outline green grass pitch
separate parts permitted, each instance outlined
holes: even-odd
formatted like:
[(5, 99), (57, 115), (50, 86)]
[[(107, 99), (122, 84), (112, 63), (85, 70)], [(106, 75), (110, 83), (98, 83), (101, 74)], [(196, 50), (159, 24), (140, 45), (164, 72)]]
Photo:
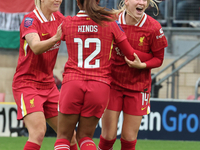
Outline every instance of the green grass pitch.
[[(174, 141), (156, 140), (138, 140), (136, 147), (136, 150), (199, 150), (200, 148), (200, 141)], [(0, 137), (0, 150), (23, 150), (24, 145), (27, 139), (27, 137)], [(54, 137), (45, 137), (42, 145), (41, 150), (53, 150), (54, 145), (56, 138)], [(114, 145), (114, 150), (120, 150), (120, 140), (117, 140)], [(99, 139), (93, 139), (97, 146), (98, 145)]]

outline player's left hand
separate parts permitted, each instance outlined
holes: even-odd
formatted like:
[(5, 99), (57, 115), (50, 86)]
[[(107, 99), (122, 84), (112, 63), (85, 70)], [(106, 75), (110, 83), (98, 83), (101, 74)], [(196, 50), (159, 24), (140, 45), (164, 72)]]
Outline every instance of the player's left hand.
[(57, 34), (56, 32), (55, 37), (58, 41), (61, 40), (62, 32), (62, 23), (58, 26), (57, 30)]
[(142, 69), (146, 68), (146, 63), (142, 63), (136, 53), (132, 54), (134, 55), (135, 59), (134, 61), (129, 60), (125, 55), (125, 60), (129, 67), (133, 68)]

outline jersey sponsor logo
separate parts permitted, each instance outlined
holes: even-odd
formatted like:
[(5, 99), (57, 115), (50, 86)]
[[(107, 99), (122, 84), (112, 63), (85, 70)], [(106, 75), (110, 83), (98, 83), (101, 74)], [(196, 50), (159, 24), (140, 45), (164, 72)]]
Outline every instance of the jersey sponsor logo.
[(141, 42), (137, 45), (142, 46), (143, 46), (143, 44), (145, 37), (140, 37), (139, 42)]
[(30, 108), (31, 108), (35, 107), (34, 103), (34, 99), (33, 99), (31, 100), (30, 101), (30, 105), (31, 103)]
[(78, 32), (98, 32), (98, 26), (96, 25), (80, 25), (82, 26), (78, 26)]
[(124, 31), (121, 26), (118, 20), (115, 21), (120, 29), (120, 30), (124, 32)]
[(161, 39), (164, 35), (164, 34), (162, 27), (159, 31), (160, 33), (160, 35), (156, 36), (156, 39)]
[(115, 47), (115, 52), (116, 50), (117, 55), (121, 56), (125, 56), (124, 55), (118, 47)]
[(24, 26), (25, 27), (27, 28), (32, 25), (33, 21), (33, 19), (28, 17), (26, 19), (25, 17)]
[(161, 35), (162, 34), (164, 33), (162, 28), (159, 30)]
[(49, 34), (50, 33), (42, 33), (42, 36), (45, 36)]

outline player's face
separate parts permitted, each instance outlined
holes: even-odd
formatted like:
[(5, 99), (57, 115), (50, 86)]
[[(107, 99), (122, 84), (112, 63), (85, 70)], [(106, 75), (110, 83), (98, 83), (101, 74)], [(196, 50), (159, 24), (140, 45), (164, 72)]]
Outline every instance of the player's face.
[(41, 4), (43, 4), (47, 9), (48, 10), (51, 12), (53, 12), (58, 11), (62, 2), (62, 0), (41, 0)]
[(127, 8), (136, 19), (140, 19), (142, 16), (144, 11), (146, 10), (147, 6), (147, 0), (125, 0), (125, 5), (126, 3)]

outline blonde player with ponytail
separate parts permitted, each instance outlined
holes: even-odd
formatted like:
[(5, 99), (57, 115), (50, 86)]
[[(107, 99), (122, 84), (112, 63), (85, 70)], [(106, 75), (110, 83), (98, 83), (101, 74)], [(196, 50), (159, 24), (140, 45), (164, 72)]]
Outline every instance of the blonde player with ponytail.
[[(53, 71), (55, 64), (59, 48), (61, 41), (62, 30), (61, 29), (61, 24), (64, 20), (64, 16), (58, 11), (63, 0), (35, 0), (35, 9), (29, 14), (25, 15), (20, 27), (20, 40), (19, 57), (15, 75), (14, 75), (12, 87), (13, 91), (13, 95), (15, 99), (17, 106), (17, 120), (23, 120), (28, 130), (29, 135), (28, 140), (25, 145), (23, 150), (39, 150), (42, 144), (46, 131), (46, 122), (57, 132), (57, 124), (59, 92), (55, 84), (55, 81), (53, 75)], [(72, 150), (77, 150), (76, 140), (74, 135), (70, 148)]]
[(123, 112), (123, 122), (121, 134), (121, 150), (135, 150), (137, 139), (139, 129), (143, 115), (146, 115), (150, 113), (150, 102), (151, 80), (151, 69), (161, 66), (164, 58), (164, 48), (167, 47), (167, 41), (162, 29), (160, 23), (151, 17), (146, 14), (145, 11), (149, 5), (156, 7), (158, 11), (158, 8), (154, 0), (122, 0), (120, 4), (120, 9), (115, 11), (118, 17), (118, 21), (126, 34), (127, 38), (129, 42), (133, 48), (141, 51), (147, 53), (152, 53), (154, 57), (147, 61), (141, 62), (137, 55), (134, 54), (136, 60), (132, 61), (128, 60), (123, 54), (118, 46), (114, 44), (111, 58), (112, 62), (112, 66), (111, 75), (112, 76), (111, 89), (110, 97), (108, 106), (102, 117), (102, 130), (98, 147), (98, 150), (113, 150), (113, 145), (116, 139), (118, 126), (118, 119), (122, 110)]

